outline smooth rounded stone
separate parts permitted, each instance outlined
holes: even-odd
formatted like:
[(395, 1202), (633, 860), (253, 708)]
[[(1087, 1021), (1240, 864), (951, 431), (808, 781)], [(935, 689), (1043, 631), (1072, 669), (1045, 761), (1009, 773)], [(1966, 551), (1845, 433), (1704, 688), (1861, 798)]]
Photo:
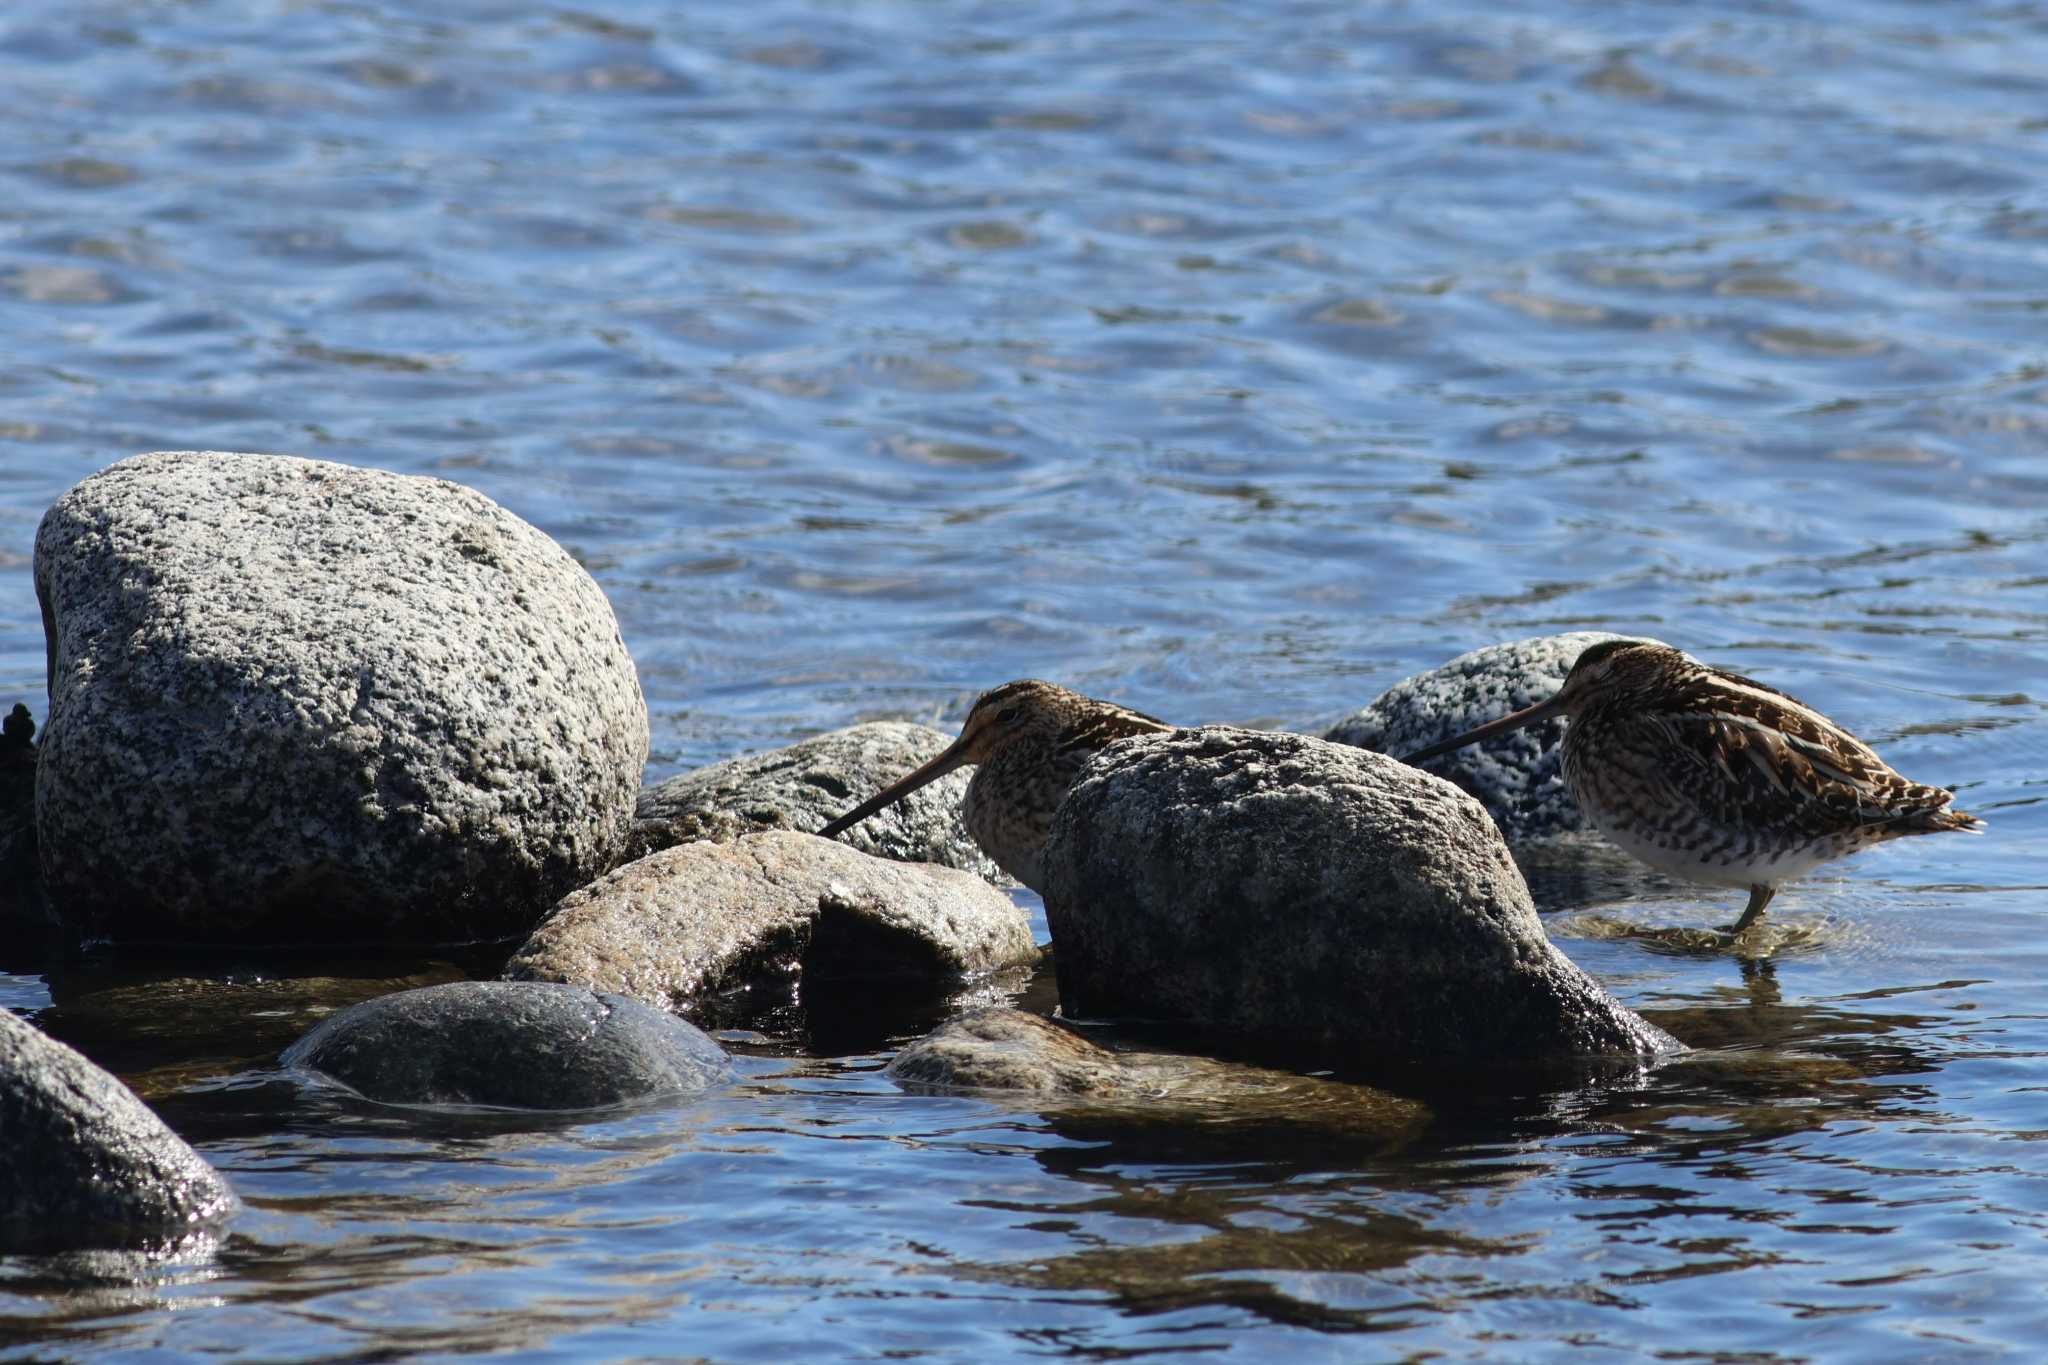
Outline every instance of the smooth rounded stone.
[[(774, 829), (815, 831), (941, 752), (954, 738), (932, 727), (909, 722), (870, 722), (823, 734), (783, 748), (736, 758), (672, 777), (640, 793), (637, 818), (647, 852), (699, 839), (723, 842), (745, 833)], [(975, 873), (1000, 886), (1010, 883), (980, 850), (964, 827), (962, 808), (972, 769), (963, 769), (938, 780), (845, 831), (840, 842), (878, 857), (901, 861), (934, 863)]]
[(0, 1184), (0, 1252), (127, 1246), (176, 1239), (226, 1219), (241, 1207), (222, 1177), (115, 1077), (5, 1009), (0, 1009)]
[(1052, 1019), (1018, 1009), (997, 1007), (964, 1012), (903, 1048), (885, 1069), (892, 1079), (911, 1088), (999, 1091), (1039, 1097), (1064, 1097), (1165, 1106), (1194, 1105), (1213, 1111), (1212, 1116), (1330, 1118), (1410, 1125), (1426, 1120), (1430, 1111), (1421, 1103), (1371, 1088), (1179, 1053), (1111, 1051)]
[(806, 982), (953, 978), (1035, 961), (1037, 952), (1024, 911), (980, 878), (954, 869), (887, 861), (808, 834), (770, 830), (723, 843), (699, 842), (663, 850), (620, 868), (566, 898), (514, 956), (506, 972), (513, 979), (572, 982), (667, 1007), (680, 1007), (703, 996), (801, 972)]
[(1680, 1046), (1621, 1005), (1549, 943), (1506, 845), (1480, 805), (1448, 783), (1376, 753), (1302, 736), (1213, 727), (1119, 743), (1095, 758), (1057, 811), (1047, 847), (1046, 904), (1064, 1012), (1077, 1017), (1126, 1016), (1194, 1021), (1258, 1044), (1336, 1053), (1346, 1064), (1371, 1067), (1450, 1062), (1480, 1067), (1597, 1056), (1643, 1057)]
[[(1559, 689), (1580, 653), (1593, 643), (1625, 637), (1606, 632), (1585, 631), (1524, 639), (1475, 650), (1394, 685), (1366, 707), (1337, 723), (1323, 736), (1329, 740), (1397, 756), (1420, 749), (1547, 698)], [(1510, 844), (1592, 831), (1571, 797), (1562, 772), (1561, 741), (1568, 722), (1559, 718), (1441, 756), (1425, 765), (1425, 770), (1447, 778), (1482, 802)]]
[(372, 1100), (393, 1104), (481, 1106), (538, 1110), (594, 1109), (662, 1096), (698, 1092), (731, 1077), (731, 1061), (717, 1043), (687, 1021), (637, 1001), (576, 986), (530, 982), (461, 981), (409, 990), (363, 1002), (329, 1017), (284, 1051), (282, 1063), (318, 1072)]
[(648, 743), (646, 708), (610, 606), (594, 581), (558, 544), (480, 494), (452, 483), (296, 458), (211, 452), (166, 452), (125, 459), (68, 490), (42, 519), (34, 566), (49, 644), (51, 701), (41, 744), (36, 811), (50, 900), (87, 932), (122, 940), (387, 942), (473, 940), (525, 932), (562, 894), (613, 866), (625, 845)]

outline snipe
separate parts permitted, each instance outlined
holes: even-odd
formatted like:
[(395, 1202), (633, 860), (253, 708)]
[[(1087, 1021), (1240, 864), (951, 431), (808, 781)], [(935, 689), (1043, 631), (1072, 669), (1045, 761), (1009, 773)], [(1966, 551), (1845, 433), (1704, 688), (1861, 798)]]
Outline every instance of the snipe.
[(979, 765), (963, 799), (964, 822), (975, 841), (1003, 870), (1029, 888), (1041, 888), (1042, 852), (1055, 810), (1089, 757), (1115, 740), (1138, 734), (1168, 732), (1174, 728), (1147, 715), (1040, 680), (1017, 680), (988, 691), (975, 702), (955, 742), (924, 765), (822, 828), (819, 835), (831, 837), (962, 765)]
[(1592, 645), (1581, 653), (1559, 691), (1551, 698), (1404, 757), (1412, 765), (1479, 741), (1560, 715), (1572, 718), (1563, 742), (1564, 777), (1588, 820), (1622, 849), (1662, 872), (1710, 884), (1748, 888), (1749, 902), (1730, 932), (1740, 934), (1754, 925), (1782, 884), (1828, 861), (1899, 836), (1982, 828), (1979, 818), (1948, 808), (1953, 792), (1908, 781), (1845, 729), (1793, 698), (1741, 675), (1712, 668), (1665, 644), (1618, 639)]

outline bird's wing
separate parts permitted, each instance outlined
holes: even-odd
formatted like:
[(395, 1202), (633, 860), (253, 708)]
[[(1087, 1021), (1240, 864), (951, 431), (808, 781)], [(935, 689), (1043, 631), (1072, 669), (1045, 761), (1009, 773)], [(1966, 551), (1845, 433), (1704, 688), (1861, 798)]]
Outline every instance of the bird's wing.
[(1666, 711), (1644, 717), (1642, 723), (1655, 726), (1672, 754), (1683, 755), (1670, 776), (1703, 811), (1723, 825), (1762, 825), (1813, 836), (1838, 834), (1910, 820), (1943, 808), (1953, 797), (1947, 790), (1911, 782), (1889, 767), (1868, 746), (1817, 713), (1794, 702), (1790, 707), (1734, 707), (1723, 702), (1710, 707)]

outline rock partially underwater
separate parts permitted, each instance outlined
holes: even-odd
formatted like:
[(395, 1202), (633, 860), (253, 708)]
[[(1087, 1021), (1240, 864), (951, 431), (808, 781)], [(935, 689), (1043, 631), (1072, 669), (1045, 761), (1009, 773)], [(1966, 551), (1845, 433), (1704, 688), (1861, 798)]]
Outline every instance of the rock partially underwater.
[(589, 1109), (699, 1091), (730, 1078), (730, 1060), (716, 1042), (683, 1019), (633, 1000), (565, 984), (466, 981), (408, 990), (358, 1004), (327, 1018), (285, 1051), (283, 1063), (318, 1072), (373, 1100), (394, 1104), (482, 1106), (540, 1110)]
[(72, 487), (46, 514), (36, 539), (35, 576), (49, 643), (51, 700), (41, 745), (36, 802), (42, 861), (53, 905), (87, 933), (138, 941), (448, 941), (523, 933), (564, 893), (611, 867), (624, 850), (648, 742), (646, 710), (611, 608), (595, 582), (558, 544), (477, 492), (443, 481), (270, 455), (172, 451), (128, 458)]
[[(646, 852), (700, 839), (724, 842), (742, 834), (777, 829), (813, 832), (946, 749), (953, 737), (931, 727), (907, 722), (871, 722), (820, 735), (783, 748), (743, 756), (672, 777), (642, 792), (637, 813), (639, 837)], [(967, 768), (941, 778), (846, 831), (843, 843), (877, 857), (960, 868), (1002, 885), (1008, 881), (975, 844), (962, 821), (962, 802), (973, 770)]]
[(1587, 1057), (1645, 1057), (1680, 1045), (1618, 1003), (1549, 943), (1500, 833), (1477, 802), (1441, 780), (1376, 753), (1296, 735), (1207, 728), (1117, 744), (1093, 762), (1059, 809), (1048, 844), (1046, 901), (1064, 1012), (1077, 1017), (1117, 1016), (1190, 1021), (1256, 1045), (1329, 1054), (1357, 1065), (1495, 1067)]
[[(1579, 654), (1592, 643), (1624, 637), (1605, 632), (1575, 632), (1503, 643), (1476, 650), (1395, 684), (1369, 705), (1334, 725), (1324, 738), (1399, 757), (1548, 698), (1559, 689)], [(1592, 832), (1571, 797), (1562, 773), (1561, 741), (1567, 721), (1553, 721), (1480, 743), (1430, 761), (1424, 770), (1441, 775), (1481, 801), (1510, 844)]]
[(971, 874), (948, 868), (885, 861), (809, 834), (766, 831), (722, 844), (700, 842), (667, 849), (627, 865), (566, 898), (513, 958), (506, 974), (514, 979), (570, 982), (672, 1008), (687, 1008), (706, 996), (800, 973), (805, 982), (870, 981), (882, 984), (945, 980), (1031, 962), (1038, 956), (1026, 916), (1008, 897)]
[(1112, 1050), (1082, 1036), (1074, 1028), (1016, 1008), (988, 1008), (962, 1013), (903, 1048), (885, 1069), (893, 1080), (913, 1089), (996, 1091), (1034, 1100), (1072, 1099), (1157, 1112), (1162, 1116), (1196, 1107), (1208, 1121), (1285, 1119), (1372, 1130), (1382, 1135), (1413, 1130), (1427, 1121), (1430, 1112), (1422, 1103), (1366, 1087), (1185, 1054)]
[(5, 1009), (0, 1009), (0, 1228), (0, 1252), (123, 1247), (173, 1241), (224, 1220), (239, 1209), (239, 1201), (219, 1174), (115, 1077)]

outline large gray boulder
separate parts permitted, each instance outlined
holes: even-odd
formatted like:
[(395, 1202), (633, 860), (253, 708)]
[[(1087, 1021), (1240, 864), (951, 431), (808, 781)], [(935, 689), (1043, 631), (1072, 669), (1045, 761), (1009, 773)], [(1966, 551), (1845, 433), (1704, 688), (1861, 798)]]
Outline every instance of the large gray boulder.
[(1094, 760), (1058, 810), (1047, 846), (1045, 901), (1064, 1011), (1075, 1016), (1136, 1016), (1196, 1021), (1255, 1043), (1327, 1053), (1369, 1068), (1446, 1062), (1482, 1067), (1588, 1056), (1647, 1056), (1679, 1045), (1622, 1006), (1549, 943), (1508, 850), (1482, 806), (1447, 783), (1378, 754), (1302, 736), (1216, 727), (1118, 743)]
[(40, 749), (36, 807), (42, 860), (52, 904), (87, 931), (123, 940), (420, 941), (502, 936), (526, 930), (562, 894), (612, 866), (626, 842), (648, 741), (645, 706), (611, 608), (591, 577), (547, 536), (476, 492), (448, 482), (269, 455), (171, 451), (123, 460), (67, 491), (43, 518), (34, 561), (50, 652), (50, 706)]
[(506, 972), (511, 979), (570, 982), (672, 1008), (685, 1008), (707, 995), (801, 974), (804, 981), (943, 981), (1035, 961), (1037, 952), (1024, 911), (978, 877), (954, 869), (885, 861), (832, 841), (792, 832), (763, 832), (722, 844), (700, 842), (655, 852), (568, 896), (514, 956)]
[(694, 1093), (731, 1077), (731, 1061), (715, 1041), (682, 1019), (639, 1002), (574, 986), (526, 982), (464, 981), (414, 989), (365, 1001), (325, 1019), (284, 1052), (283, 1064), (315, 1071), (371, 1099), (392, 1104), (484, 1106), (541, 1110), (592, 1109), (664, 1096)]
[[(1472, 651), (1394, 685), (1369, 705), (1337, 723), (1325, 734), (1326, 739), (1397, 756), (1412, 752), (1549, 697), (1558, 690), (1579, 654), (1593, 643), (1622, 637), (1606, 632), (1584, 631), (1512, 641)], [(1567, 789), (1562, 770), (1561, 743), (1568, 721), (1554, 720), (1443, 755), (1424, 766), (1479, 799), (1511, 844), (1591, 832)]]
[[(743, 834), (773, 829), (814, 831), (926, 762), (951, 744), (953, 737), (928, 726), (898, 720), (866, 723), (816, 736), (786, 747), (739, 757), (669, 778), (641, 793), (637, 811), (640, 835), (648, 852), (704, 838), (722, 842)], [(892, 860), (933, 863), (970, 871), (1002, 886), (1009, 881), (980, 850), (965, 828), (961, 809), (973, 769), (963, 769), (943, 777), (847, 830), (840, 841), (864, 852)]]
[(0, 1218), (0, 1253), (115, 1247), (169, 1242), (228, 1218), (240, 1203), (219, 1174), (116, 1078), (5, 1009), (0, 1009)]

